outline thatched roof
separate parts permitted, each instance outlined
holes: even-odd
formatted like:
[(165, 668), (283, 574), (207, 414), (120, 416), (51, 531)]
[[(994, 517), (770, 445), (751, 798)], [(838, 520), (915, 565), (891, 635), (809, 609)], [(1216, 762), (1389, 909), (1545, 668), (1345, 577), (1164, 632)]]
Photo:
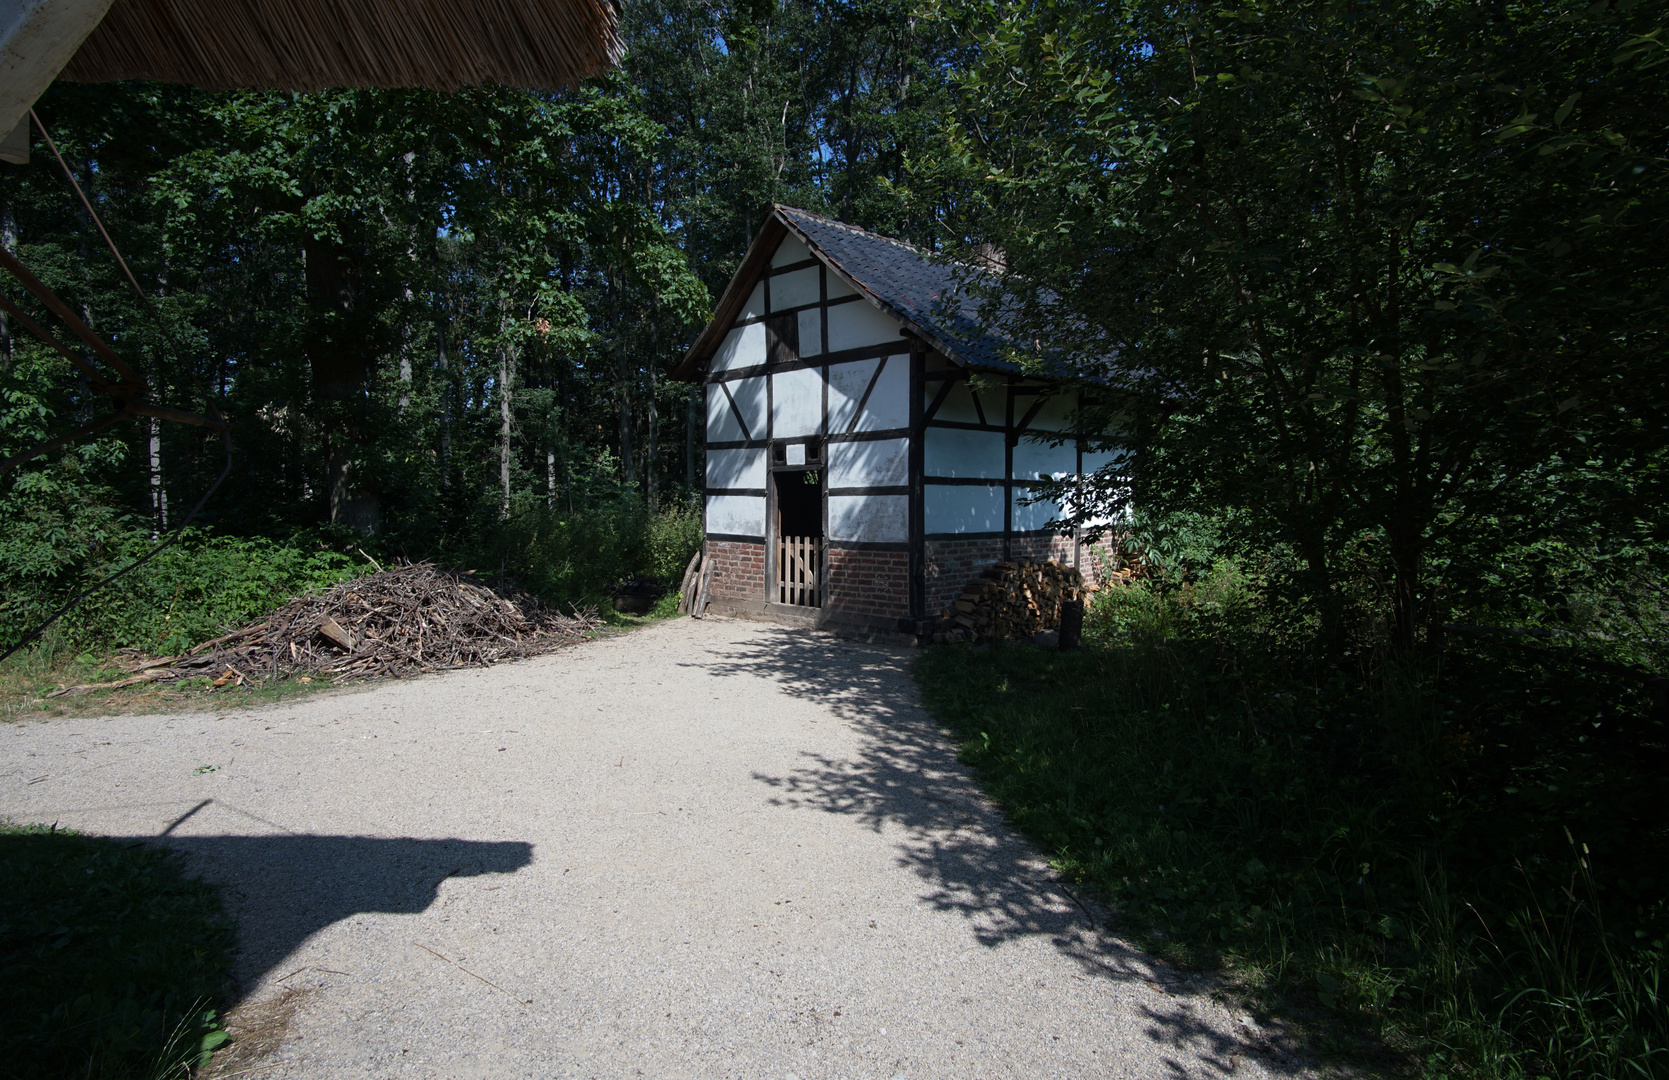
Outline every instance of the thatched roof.
[(527, 88), (556, 88), (605, 72), (620, 59), (618, 12), (611, 0), (116, 0), (59, 75), (63, 79), (88, 82), (143, 79), (185, 83), (212, 89), (265, 88), (301, 91), (350, 86), (421, 87), (450, 91), (465, 85), (489, 82)]

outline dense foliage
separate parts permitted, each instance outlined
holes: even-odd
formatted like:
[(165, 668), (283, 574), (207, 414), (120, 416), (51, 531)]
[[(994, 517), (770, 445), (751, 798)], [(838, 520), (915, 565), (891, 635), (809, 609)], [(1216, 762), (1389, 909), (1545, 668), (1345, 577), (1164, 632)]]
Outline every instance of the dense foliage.
[[(1138, 446), (1135, 501), (1152, 509), (1232, 512), (1299, 556), (1306, 593), (1335, 645), (1364, 628), (1344, 624), (1342, 579), (1365, 548), (1401, 645), (1478, 602), (1478, 577), (1510, 545), (1558, 532), (1591, 567), (1664, 541), (1665, 349), (1669, 347), (1669, 121), (1655, 103), (1669, 87), (1655, 8), (1636, 4), (1402, 2), (1370, 5), (1311, 0), (1220, 7), (1132, 1), (1083, 8), (1041, 2), (975, 8), (982, 39), (979, 62), (961, 75), (964, 116), (947, 159), (984, 181), (979, 229), (1009, 251), (1002, 299), (1023, 340), (1055, 343), (1053, 359), (1106, 381), (1108, 409)], [(1130, 478), (1106, 476), (1086, 517), (1123, 498)]]

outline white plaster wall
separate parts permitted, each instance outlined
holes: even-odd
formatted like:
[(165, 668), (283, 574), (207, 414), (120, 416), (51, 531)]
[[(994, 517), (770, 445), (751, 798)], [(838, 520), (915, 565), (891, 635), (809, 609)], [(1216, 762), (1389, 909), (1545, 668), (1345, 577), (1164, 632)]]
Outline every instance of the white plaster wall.
[(871, 542), (902, 542), (908, 540), (908, 497), (901, 495), (836, 496), (831, 494), (828, 498), (829, 538), (836, 541)]
[(1127, 453), (1124, 449), (1085, 451), (1082, 458), (1082, 471), (1086, 474), (1091, 474), (1100, 470), (1103, 466), (1113, 463), (1121, 463), (1126, 459)]
[(828, 308), (830, 352), (882, 344), (897, 343), (900, 339), (900, 324), (881, 312), (868, 302), (860, 301)]
[(772, 374), (773, 438), (793, 438), (819, 434), (822, 411), (822, 378), (820, 369), (810, 368)]
[(925, 476), (1004, 478), (1006, 465), (1005, 442), (1003, 433), (929, 427), (925, 430), (924, 471)]
[(758, 318), (766, 314), (764, 299), (764, 287), (763, 282), (756, 284), (738, 317), (737, 322), (745, 320)]
[[(933, 416), (935, 420), (966, 423), (981, 423), (980, 413), (976, 410), (972, 393), (966, 384), (959, 381), (952, 388)], [(923, 409), (928, 408), (941, 389), (941, 384), (930, 382), (925, 387)], [(1000, 414), (994, 417), (988, 417), (992, 422), (1001, 425), (1004, 418)]]
[(706, 438), (708, 442), (726, 442), (743, 440), (746, 436), (731, 409), (721, 387), (710, 383), (706, 388), (707, 415)]
[(827, 298), (831, 300), (859, 294), (851, 287), (837, 274), (831, 270), (827, 276)]
[[(1077, 394), (1072, 392), (1061, 392), (1047, 397), (1042, 407), (1029, 426), (1028, 430), (1054, 431), (1062, 432), (1071, 430), (1072, 415), (1077, 406)], [(1020, 406), (1025, 399), (1021, 399), (1015, 403), (1017, 414), (1022, 417), (1035, 401), (1027, 402), (1023, 412)]]
[(828, 484), (829, 488), (893, 486), (908, 484), (908, 438), (829, 444), (829, 467)]
[(770, 279), (770, 304), (773, 312), (820, 302), (820, 268), (816, 266), (788, 273), (774, 276)]
[(805, 260), (812, 257), (810, 251), (802, 241), (790, 233), (780, 243), (771, 260), (771, 266), (781, 266)]
[(1021, 503), (1032, 495), (1028, 489), (1017, 483), (1014, 490), (1014, 505), (1012, 521), (1012, 527), (1015, 532), (1042, 530), (1060, 514), (1059, 506), (1053, 502), (1040, 502), (1027, 506)]
[(879, 358), (829, 365), (829, 433), (843, 433), (847, 431), (865, 390), (879, 363)]
[(809, 308), (801, 311), (798, 316), (798, 353), (800, 357), (808, 357), (822, 354), (822, 308)]
[(766, 436), (766, 376), (757, 376), (725, 383), (751, 438), (763, 440)]
[(712, 450), (708, 452), (706, 467), (706, 486), (713, 488), (741, 488), (762, 489), (766, 486), (767, 464), (767, 450), (761, 449), (730, 449)]
[(752, 537), (763, 537), (765, 533), (766, 503), (765, 497), (728, 495), (711, 495), (706, 497), (706, 531), (710, 533), (727, 534)]
[(712, 371), (721, 371), (763, 364), (766, 358), (766, 337), (764, 323), (755, 323), (747, 326), (736, 328), (729, 332), (714, 356)]
[(1022, 436), (1014, 448), (1013, 459), (1013, 475), (1016, 480), (1032, 480), (1043, 474), (1055, 477), (1076, 473), (1077, 468), (1076, 444), (1070, 440), (1057, 447)]
[(999, 532), (1004, 528), (1004, 489), (996, 485), (936, 485), (928, 482), (924, 487), (924, 529), (927, 534)]
[(903, 354), (888, 357), (859, 419), (856, 431), (863, 432), (906, 428), (910, 425), (909, 408), (909, 355)]

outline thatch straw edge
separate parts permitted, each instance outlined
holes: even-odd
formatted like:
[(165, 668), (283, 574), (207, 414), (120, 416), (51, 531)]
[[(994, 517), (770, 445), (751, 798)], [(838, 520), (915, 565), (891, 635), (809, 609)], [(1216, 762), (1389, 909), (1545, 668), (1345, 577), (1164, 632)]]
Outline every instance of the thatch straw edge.
[(558, 88), (607, 72), (622, 53), (617, 10), (610, 0), (116, 0), (100, 26), (90, 35), (59, 77), (84, 82), (143, 79), (185, 83), (211, 89), (262, 88), (302, 91), (348, 86), (421, 87), (450, 91), (472, 84), (495, 83), (524, 88)]

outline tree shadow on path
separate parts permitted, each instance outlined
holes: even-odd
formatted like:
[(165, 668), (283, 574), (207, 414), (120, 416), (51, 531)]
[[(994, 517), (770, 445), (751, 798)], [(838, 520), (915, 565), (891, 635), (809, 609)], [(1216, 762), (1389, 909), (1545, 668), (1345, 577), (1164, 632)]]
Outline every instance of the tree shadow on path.
[(958, 762), (952, 738), (923, 710), (910, 669), (916, 654), (908, 650), (865, 645), (801, 631), (778, 630), (711, 648), (705, 660), (689, 664), (712, 678), (770, 678), (788, 695), (825, 705), (863, 737), (862, 747), (851, 757), (837, 758), (806, 752), (801, 765), (786, 775), (754, 775), (775, 791), (772, 803), (854, 818), (878, 833), (889, 826), (903, 831), (896, 861), (924, 882), (923, 899), (938, 909), (962, 916), (976, 940), (989, 948), (1025, 938), (1044, 938), (1091, 977), (1142, 989), (1137, 1011), (1147, 1020), (1146, 1035), (1176, 1055), (1163, 1058), (1174, 1076), (1197, 1075), (1189, 1059), (1211, 1072), (1234, 1072), (1236, 1059), (1255, 1055), (1264, 1069), (1279, 1076), (1306, 1073), (1314, 1066), (1310, 1055), (1289, 1034), (1205, 1017), (1201, 1007), (1216, 983), (1178, 971), (1137, 950), (1109, 931), (1106, 912), (1059, 880), (1038, 852), (1007, 823), (1001, 811), (981, 792), (970, 769)]

